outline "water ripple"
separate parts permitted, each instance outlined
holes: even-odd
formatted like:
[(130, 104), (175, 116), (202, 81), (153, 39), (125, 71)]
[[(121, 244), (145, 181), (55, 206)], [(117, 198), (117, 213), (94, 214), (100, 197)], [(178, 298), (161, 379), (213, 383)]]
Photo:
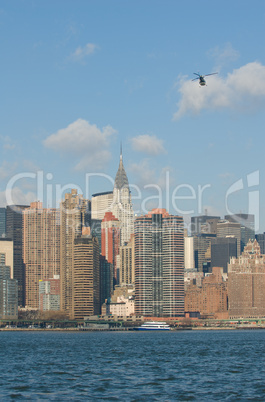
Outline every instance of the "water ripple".
[(0, 400), (22, 400), (33, 401), (42, 400), (69, 401), (93, 400), (124, 401), (161, 401), (226, 400), (230, 401), (245, 400), (265, 401), (265, 331), (185, 331), (165, 333), (112, 332), (82, 332), (78, 333), (60, 332), (1, 332), (0, 353), (1, 370), (0, 383)]

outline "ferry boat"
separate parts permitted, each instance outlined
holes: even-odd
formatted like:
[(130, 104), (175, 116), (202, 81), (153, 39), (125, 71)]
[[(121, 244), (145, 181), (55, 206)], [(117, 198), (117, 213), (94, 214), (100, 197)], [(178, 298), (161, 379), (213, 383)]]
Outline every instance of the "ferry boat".
[(165, 322), (153, 321), (149, 321), (151, 322), (146, 322), (139, 327), (136, 327), (135, 330), (161, 330), (166, 331), (164, 330), (169, 330), (171, 329), (169, 325)]

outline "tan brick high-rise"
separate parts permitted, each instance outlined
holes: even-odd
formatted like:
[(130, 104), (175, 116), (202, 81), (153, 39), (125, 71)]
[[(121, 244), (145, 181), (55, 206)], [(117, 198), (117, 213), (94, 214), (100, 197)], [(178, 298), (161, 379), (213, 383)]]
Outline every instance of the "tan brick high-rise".
[(98, 239), (91, 235), (85, 235), (74, 239), (73, 262), (73, 295), (72, 312), (71, 317), (74, 319), (82, 319), (86, 316), (95, 315), (100, 315), (100, 278), (99, 255), (99, 248)]
[(60, 274), (60, 238), (59, 211), (55, 209), (44, 209), (41, 202), (32, 202), (29, 208), (23, 210), (23, 259), (25, 266), (25, 272), (26, 306), (34, 308), (39, 308), (39, 280), (45, 280)]
[(228, 318), (227, 293), (227, 282), (224, 281), (222, 277), (223, 268), (217, 267), (213, 267), (211, 275), (205, 277), (202, 282), (202, 286), (199, 286), (192, 284), (188, 286), (185, 295), (185, 312), (200, 312), (202, 318)]
[(265, 255), (260, 254), (260, 246), (255, 239), (253, 243), (251, 240), (246, 245), (242, 254), (239, 258), (232, 258), (228, 267), (228, 290), (229, 312), (230, 318), (248, 318), (265, 317)]
[(60, 294), (61, 310), (70, 315), (72, 310), (72, 289), (73, 251), (75, 238), (82, 234), (82, 227), (89, 226), (90, 220), (90, 214), (91, 204), (89, 200), (84, 199), (82, 195), (78, 194), (76, 189), (72, 189), (70, 193), (65, 193), (65, 200), (61, 202), (60, 209), (60, 237), (61, 241), (60, 246), (60, 286), (61, 284)]

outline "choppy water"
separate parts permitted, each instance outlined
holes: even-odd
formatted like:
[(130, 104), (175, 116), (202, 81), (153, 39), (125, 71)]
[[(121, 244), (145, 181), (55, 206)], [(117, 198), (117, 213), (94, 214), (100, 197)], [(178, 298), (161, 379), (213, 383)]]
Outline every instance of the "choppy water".
[(255, 331), (188, 331), (159, 333), (135, 332), (0, 332), (0, 400), (54, 400), (59, 401), (72, 400), (76, 401), (87, 400), (151, 401), (196, 400), (246, 400), (265, 401), (265, 330)]

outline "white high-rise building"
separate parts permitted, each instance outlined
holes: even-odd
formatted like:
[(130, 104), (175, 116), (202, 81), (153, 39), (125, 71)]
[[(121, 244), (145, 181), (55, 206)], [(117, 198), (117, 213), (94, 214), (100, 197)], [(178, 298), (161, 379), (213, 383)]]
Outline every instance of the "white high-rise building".
[(185, 269), (194, 269), (195, 266), (194, 261), (194, 238), (192, 237), (184, 237), (184, 263)]
[(91, 204), (91, 218), (94, 219), (103, 220), (104, 217), (106, 212), (110, 212), (113, 200), (113, 192), (111, 191), (107, 191), (109, 192), (105, 192), (94, 194), (92, 195)]

